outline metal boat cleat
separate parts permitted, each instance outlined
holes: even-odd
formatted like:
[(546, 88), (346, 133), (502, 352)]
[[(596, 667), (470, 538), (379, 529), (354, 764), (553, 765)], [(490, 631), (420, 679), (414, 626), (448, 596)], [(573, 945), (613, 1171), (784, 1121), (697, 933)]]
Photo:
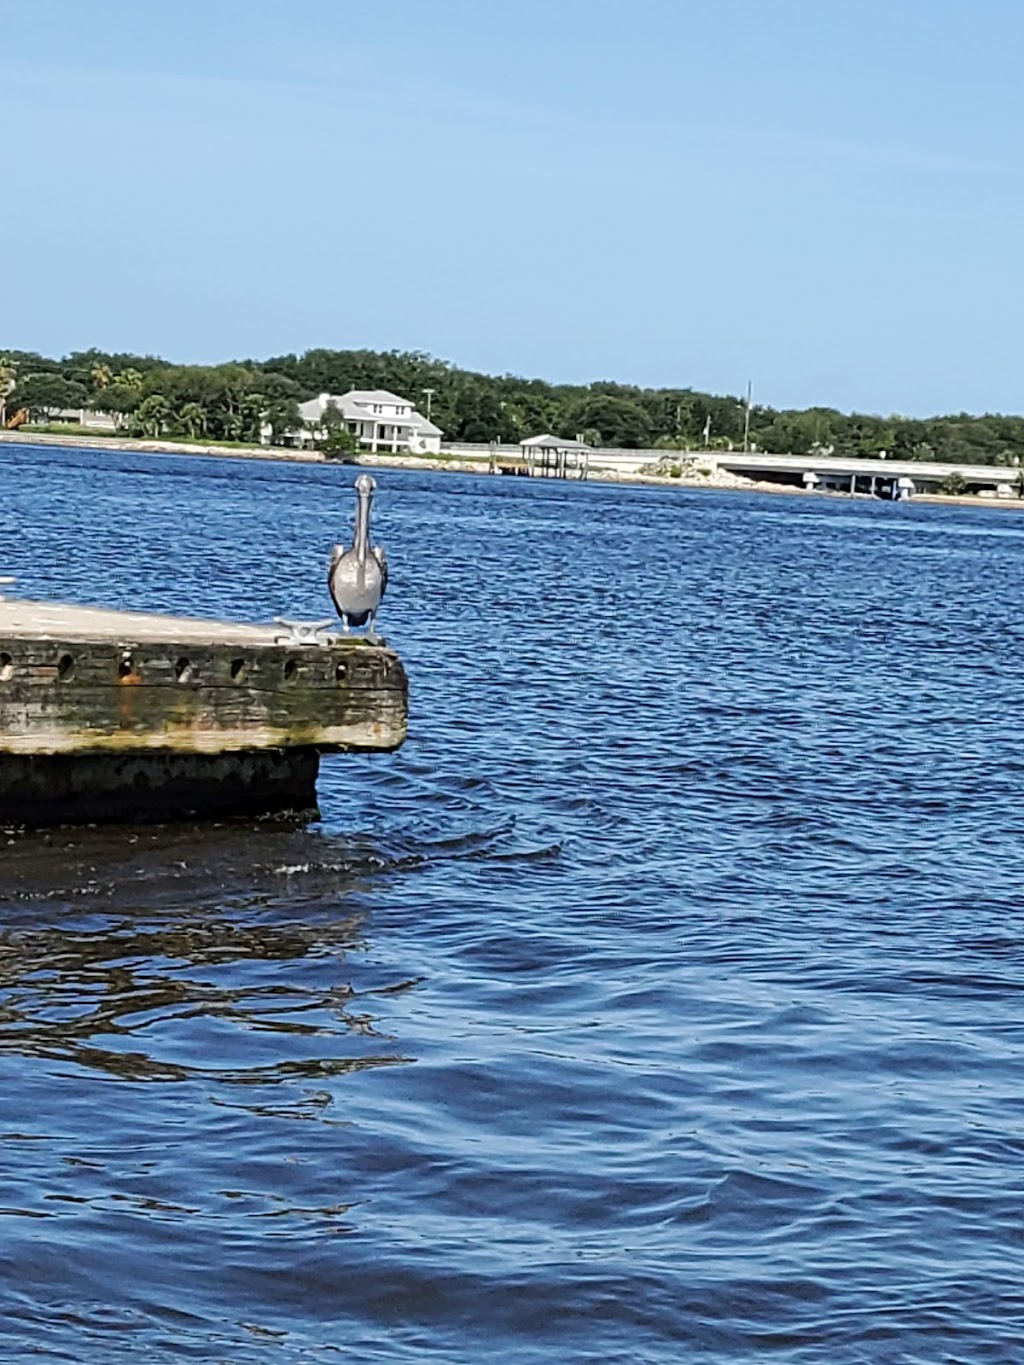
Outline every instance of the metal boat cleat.
[(276, 617), (272, 622), (285, 630), (276, 636), (275, 643), (286, 644), (325, 646), (333, 642), (335, 637), (327, 632), (327, 627), (335, 627), (337, 623), (333, 618), (324, 621), (312, 622), (305, 622)]

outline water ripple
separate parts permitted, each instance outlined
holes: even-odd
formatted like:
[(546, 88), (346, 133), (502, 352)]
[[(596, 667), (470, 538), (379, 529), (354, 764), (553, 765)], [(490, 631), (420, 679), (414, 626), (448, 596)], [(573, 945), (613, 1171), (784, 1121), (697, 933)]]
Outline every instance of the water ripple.
[[(324, 759), (321, 823), (9, 833), (0, 840), (0, 1270), (0, 1350), (5, 1360), (210, 1361), (674, 1362), (688, 1360), (1003, 1362), (1019, 1356), (1024, 1240), (1019, 1228), (1024, 1128), (1021, 753), (1014, 696), (1023, 631), (1011, 594), (1023, 532), (1010, 513), (388, 472), (380, 476), (379, 527), (396, 569), (384, 620), (412, 675), (411, 740), (397, 756)], [(245, 616), (322, 616), (322, 562), (349, 518), (351, 470), (5, 447), (0, 452), (7, 567), (26, 593), (207, 615), (238, 615), (236, 550), (246, 544), (254, 566)]]

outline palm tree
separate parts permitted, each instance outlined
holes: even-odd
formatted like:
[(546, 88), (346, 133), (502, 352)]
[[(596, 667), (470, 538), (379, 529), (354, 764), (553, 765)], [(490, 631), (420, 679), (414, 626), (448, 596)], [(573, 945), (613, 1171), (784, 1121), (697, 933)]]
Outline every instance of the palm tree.
[(136, 421), (144, 434), (156, 438), (161, 435), (172, 414), (170, 404), (161, 394), (153, 394), (142, 401), (135, 414)]
[(6, 420), (6, 399), (13, 390), (16, 384), (17, 372), (17, 364), (8, 356), (0, 355), (0, 427), (4, 427)]
[(113, 373), (109, 365), (101, 362), (93, 366), (90, 372), (90, 377), (95, 390), (102, 390), (108, 387), (111, 383), (113, 379)]
[(117, 383), (126, 387), (139, 391), (143, 388), (144, 376), (136, 369), (132, 368), (128, 368), (117, 374)]
[(264, 426), (269, 429), (270, 443), (278, 443), (286, 433), (294, 433), (303, 426), (296, 401), (289, 398), (279, 398), (271, 401), (264, 414)]
[(241, 428), (243, 439), (260, 441), (267, 405), (267, 398), (260, 394), (252, 393), (247, 395), (241, 400), (240, 409)]
[(190, 402), (183, 405), (178, 415), (179, 424), (190, 438), (194, 439), (200, 432), (205, 433), (207, 428), (207, 413), (201, 404)]

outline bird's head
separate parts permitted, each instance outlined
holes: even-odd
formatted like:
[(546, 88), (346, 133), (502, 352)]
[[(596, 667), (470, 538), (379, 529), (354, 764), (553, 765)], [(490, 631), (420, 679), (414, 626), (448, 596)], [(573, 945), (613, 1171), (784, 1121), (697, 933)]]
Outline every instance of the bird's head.
[(359, 475), (354, 483), (358, 494), (362, 497), (367, 497), (372, 495), (376, 489), (376, 483), (372, 476), (364, 472)]

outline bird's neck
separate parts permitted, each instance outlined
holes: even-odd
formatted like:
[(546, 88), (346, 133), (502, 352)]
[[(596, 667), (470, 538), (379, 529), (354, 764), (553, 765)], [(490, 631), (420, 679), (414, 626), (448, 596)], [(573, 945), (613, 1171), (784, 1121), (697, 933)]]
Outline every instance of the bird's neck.
[(362, 563), (366, 559), (369, 547), (369, 499), (361, 495), (358, 501), (356, 511), (353, 546), (358, 560)]

